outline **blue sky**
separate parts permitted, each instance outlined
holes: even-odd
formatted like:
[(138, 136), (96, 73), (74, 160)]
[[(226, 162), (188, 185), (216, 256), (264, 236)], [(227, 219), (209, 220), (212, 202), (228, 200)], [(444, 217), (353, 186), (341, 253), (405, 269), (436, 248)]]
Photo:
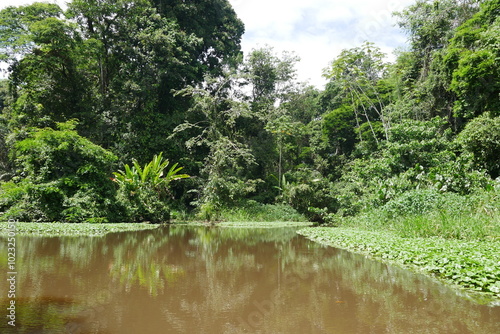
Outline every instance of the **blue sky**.
[[(318, 87), (322, 87), (325, 82), (321, 75), (323, 70), (342, 50), (359, 46), (365, 40), (373, 42), (387, 54), (389, 60), (394, 59), (393, 54), (394, 48), (406, 46), (406, 38), (400, 29), (395, 26), (396, 20), (390, 15), (395, 11), (399, 11), (416, 1), (414, 0), (401, 0), (397, 1), (379, 0), (229, 0), (241, 20), (245, 23), (246, 31), (242, 41), (242, 47), (245, 54), (256, 48), (272, 46), (278, 54), (284, 51), (295, 52), (301, 59), (297, 66), (298, 76), (299, 81), (306, 81)], [(33, 0), (0, 0), (0, 7), (13, 6), (34, 2)], [(65, 0), (52, 0), (48, 2), (65, 3)]]

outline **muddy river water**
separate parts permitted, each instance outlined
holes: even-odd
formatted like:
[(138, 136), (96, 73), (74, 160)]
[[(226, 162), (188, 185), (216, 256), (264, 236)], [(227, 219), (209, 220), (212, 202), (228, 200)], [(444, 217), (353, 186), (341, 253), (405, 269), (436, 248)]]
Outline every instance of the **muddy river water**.
[(0, 238), (0, 271), (4, 278), (0, 282), (1, 323), (0, 333), (66, 333), (83, 334), (92, 333), (123, 334), (176, 333), (189, 334), (264, 333), (269, 334), (348, 333), (433, 333), (440, 334), (461, 333), (487, 334), (500, 333), (500, 307), (480, 305), (469, 300), (447, 286), (409, 271), (390, 266), (344, 251), (319, 245), (297, 235), (293, 228), (254, 229), (174, 226), (148, 231), (116, 233), (100, 237), (17, 237), (15, 316), (15, 327), (8, 324), (9, 289), (6, 240)]

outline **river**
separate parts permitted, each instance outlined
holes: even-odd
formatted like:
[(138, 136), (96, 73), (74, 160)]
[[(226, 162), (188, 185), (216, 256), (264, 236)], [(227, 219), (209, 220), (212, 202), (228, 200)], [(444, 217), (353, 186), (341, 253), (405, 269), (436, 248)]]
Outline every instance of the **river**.
[[(6, 297), (10, 282), (5, 279), (0, 281), (1, 333), (144, 334), (154, 333), (211, 334), (249, 333), (284, 334), (333, 333), (345, 334), (356, 333), (370, 334), (387, 333), (485, 334), (500, 333), (500, 307), (477, 305), (447, 286), (420, 275), (341, 250), (322, 246), (297, 235), (293, 228), (258, 229), (173, 226), (146, 231), (114, 233), (101, 237), (49, 237), (17, 236), (16, 257), (15, 327), (9, 325), (7, 315), (10, 299)], [(0, 271), (7, 278), (7, 248), (5, 239), (0, 239)]]

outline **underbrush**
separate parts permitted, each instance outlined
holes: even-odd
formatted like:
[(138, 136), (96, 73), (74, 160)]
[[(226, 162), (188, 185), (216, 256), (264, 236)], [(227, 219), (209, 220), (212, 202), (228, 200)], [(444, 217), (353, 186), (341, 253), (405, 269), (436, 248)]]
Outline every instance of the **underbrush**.
[(391, 231), (402, 237), (439, 237), (447, 239), (500, 241), (500, 189), (480, 192), (466, 196), (450, 193), (440, 193), (434, 190), (416, 190), (407, 192), (391, 200), (381, 207), (366, 211), (354, 217), (335, 217), (331, 220), (338, 225), (376, 231)]
[(249, 201), (242, 205), (235, 207), (222, 209), (220, 219), (224, 221), (235, 222), (306, 222), (307, 218), (288, 205), (282, 204), (264, 204), (253, 201)]

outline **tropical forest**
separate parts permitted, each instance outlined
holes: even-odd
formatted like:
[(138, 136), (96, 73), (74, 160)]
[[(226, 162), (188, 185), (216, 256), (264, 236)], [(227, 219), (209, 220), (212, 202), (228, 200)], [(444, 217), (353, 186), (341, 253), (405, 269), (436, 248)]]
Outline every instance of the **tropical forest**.
[(6, 7), (0, 11), (0, 61), (5, 65), (0, 87), (0, 221), (19, 222), (18, 229), (37, 230), (57, 226), (62, 236), (74, 226), (111, 226), (115, 223), (173, 225), (191, 223), (206, 229), (246, 223), (282, 226), (288, 222), (310, 222), (297, 233), (320, 243), (417, 270), (494, 303), (494, 316), (499, 316), (500, 282), (500, 0), (416, 0), (412, 5), (393, 14), (408, 40), (406, 48), (398, 49), (392, 60), (371, 40), (343, 51), (324, 66), (325, 87), (317, 87), (297, 79), (298, 56), (292, 52), (276, 52), (271, 44), (242, 53), (241, 42), (245, 27), (228, 0), (71, 0), (64, 9), (53, 3), (36, 2), (28, 5)]

